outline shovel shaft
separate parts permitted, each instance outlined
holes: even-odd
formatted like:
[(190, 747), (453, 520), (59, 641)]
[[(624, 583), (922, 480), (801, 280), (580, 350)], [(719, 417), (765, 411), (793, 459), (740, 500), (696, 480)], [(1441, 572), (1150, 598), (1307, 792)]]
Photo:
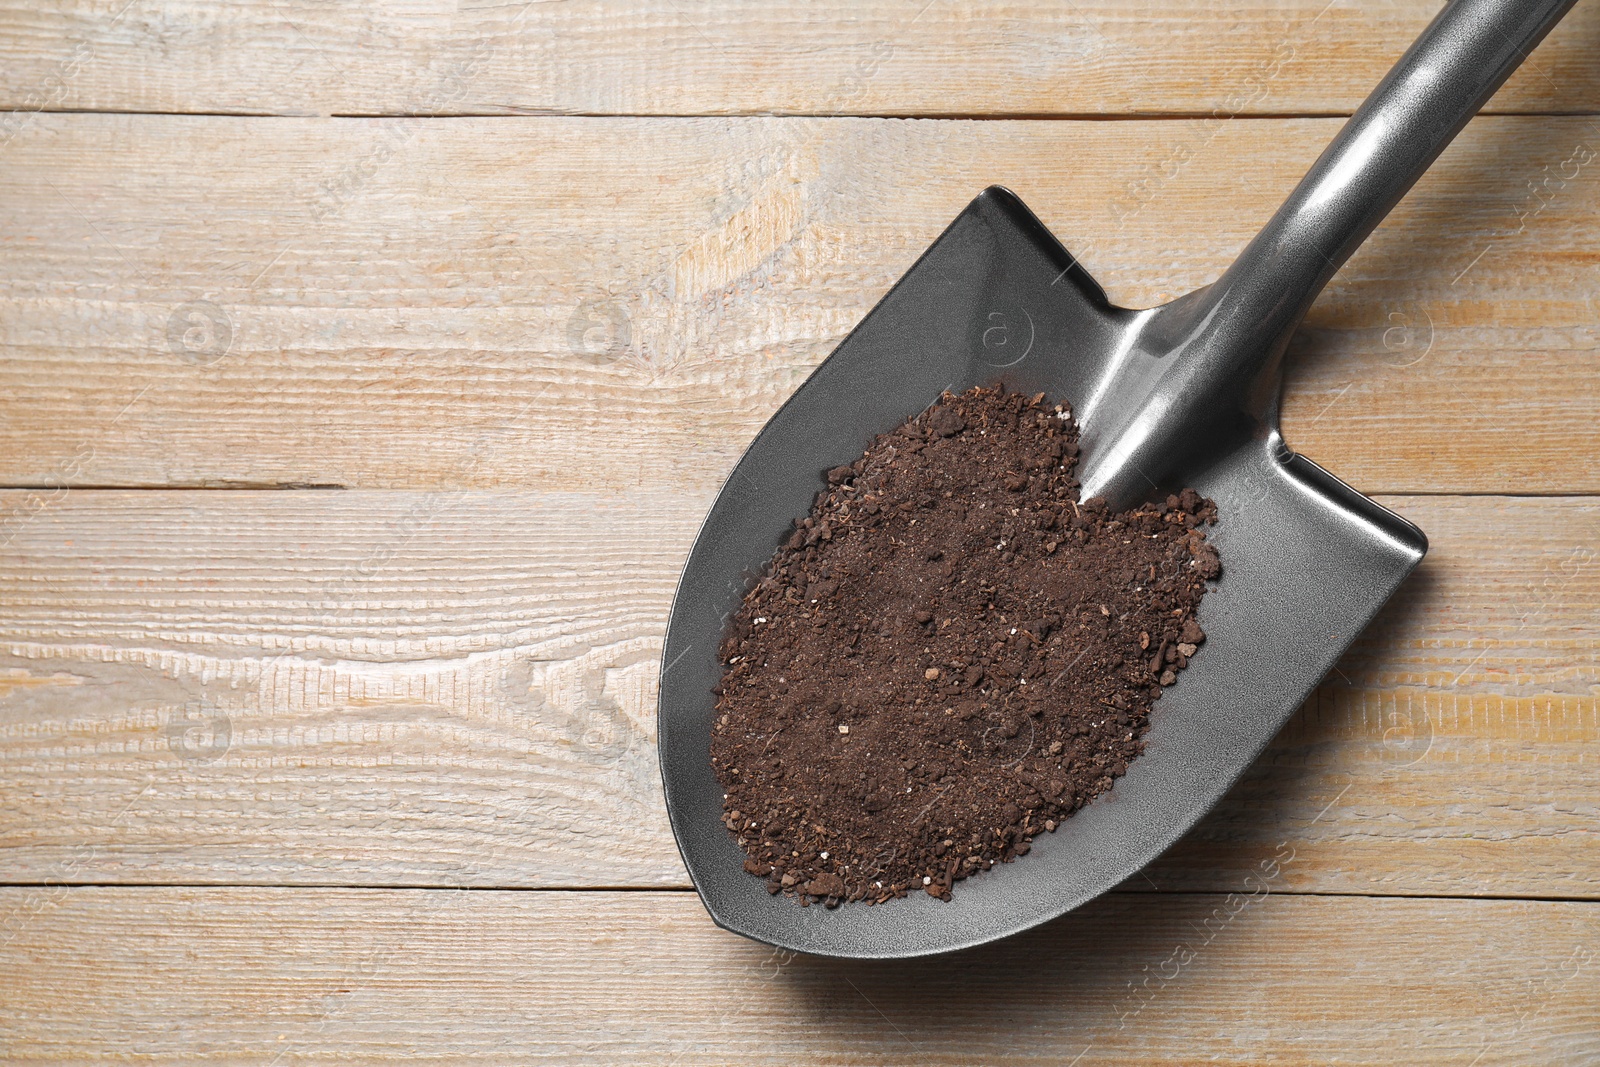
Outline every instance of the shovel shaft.
[(1141, 324), (1137, 347), (1156, 361), (1148, 382), (1084, 423), (1086, 460), (1081, 475), (1085, 496), (1102, 495), (1117, 506), (1127, 506), (1183, 474), (1183, 464), (1274, 430), (1281, 360), (1290, 338), (1323, 287), (1575, 0), (1451, 0), (1341, 130), (1276, 213), (1216, 283), (1162, 307)]
[(1292, 334), (1323, 287), (1576, 0), (1451, 0), (1350, 119), (1276, 213), (1202, 300), (1209, 329), (1231, 334), (1230, 343), (1216, 347), (1237, 353), (1239, 366), (1221, 368), (1228, 377), (1254, 383), (1264, 377), (1275, 391), (1277, 364)]

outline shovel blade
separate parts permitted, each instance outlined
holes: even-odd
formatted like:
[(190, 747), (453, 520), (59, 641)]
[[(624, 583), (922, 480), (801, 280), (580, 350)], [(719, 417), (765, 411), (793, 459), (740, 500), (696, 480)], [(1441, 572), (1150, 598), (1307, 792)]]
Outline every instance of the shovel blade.
[[(1242, 774), (1427, 551), (1423, 532), (1287, 449), (1270, 421), (1186, 470), (1183, 481), (1217, 502), (1220, 519), (1211, 534), (1225, 571), (1201, 606), (1199, 622), (1208, 635), (1205, 649), (1155, 703), (1145, 751), (1110, 791), (1035, 842), (1027, 857), (960, 883), (948, 904), (921, 894), (882, 905), (802, 908), (741, 869), (744, 856), (722, 823), (722, 790), (710, 766), (709, 747), (723, 629), (748, 587), (825, 484), (824, 471), (857, 458), (873, 438), (927, 407), (942, 393), (1000, 381), (1021, 392), (1044, 392), (1079, 412), (1096, 404), (1123, 365), (1143, 313), (1111, 306), (1099, 286), (1012, 193), (993, 187), (978, 197), (766, 425), (729, 476), (697, 537), (674, 599), (664, 651), (658, 718), (661, 769), (669, 815), (684, 862), (713, 920), (726, 929), (775, 946), (814, 954), (874, 958), (916, 956), (968, 947), (1020, 931), (1065, 913), (1138, 872), (1202, 817)], [(1085, 437), (1085, 451), (1111, 445)], [(1151, 486), (1153, 497), (1182, 486)]]

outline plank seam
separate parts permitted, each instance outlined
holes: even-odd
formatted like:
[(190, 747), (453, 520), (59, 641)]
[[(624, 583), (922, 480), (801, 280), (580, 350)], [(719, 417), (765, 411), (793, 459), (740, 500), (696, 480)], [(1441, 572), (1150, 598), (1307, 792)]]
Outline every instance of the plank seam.
[[(357, 119), (444, 119), (479, 118), (516, 120), (557, 118), (694, 120), (757, 118), (994, 121), (1122, 122), (1127, 121), (1204, 121), (1219, 118), (1215, 110), (1131, 112), (860, 112), (740, 110), (691, 112), (648, 112), (536, 109), (433, 112), (383, 111), (316, 112), (306, 111), (206, 110), (176, 111), (105, 108), (0, 108), (0, 115), (103, 115), (295, 119), (318, 118)], [(1337, 118), (1348, 118), (1353, 111), (1322, 111), (1244, 112), (1222, 116), (1229, 120), (1266, 121)], [(1600, 116), (1599, 109), (1513, 110), (1484, 109), (1479, 116), (1542, 118), (1583, 118)]]
[[(496, 886), (445, 886), (424, 884), (174, 882), (106, 882), (102, 881), (58, 882), (0, 881), (0, 889), (77, 889), (90, 888), (132, 890), (350, 890), (377, 892), (484, 893), (610, 893), (692, 895), (696, 891), (690, 886)], [(1384, 900), (1481, 901), (1520, 901), (1600, 905), (1600, 890), (1592, 896), (1549, 894), (1386, 893), (1276, 888), (1269, 895)], [(1107, 893), (1122, 897), (1228, 896), (1231, 891), (1203, 889), (1148, 890), (1114, 888)]]

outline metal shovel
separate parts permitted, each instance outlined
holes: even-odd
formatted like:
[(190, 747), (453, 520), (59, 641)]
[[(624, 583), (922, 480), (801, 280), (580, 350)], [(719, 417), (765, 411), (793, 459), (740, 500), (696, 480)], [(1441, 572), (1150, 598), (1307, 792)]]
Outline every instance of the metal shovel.
[[(839, 957), (901, 957), (956, 950), (1015, 933), (1075, 908), (1137, 872), (1194, 825), (1241, 775), (1421, 559), (1428, 545), (1422, 532), (1287, 448), (1278, 431), (1279, 368), (1290, 336), (1326, 283), (1574, 0), (1455, 0), (1442, 11), (1339, 133), (1276, 214), (1217, 282), (1158, 308), (1138, 312), (1110, 305), (1095, 281), (1012, 193), (996, 186), (980, 194), (767, 424), (732, 471), (697, 537), (677, 590), (665, 644), (658, 716), (660, 757), (667, 807), (682, 857), (712, 918), (726, 929), (784, 948)], [(995, 381), (1069, 403), (1081, 425), (1083, 497), (1102, 495), (1119, 508), (1190, 485), (1216, 500), (1221, 518), (1212, 535), (1226, 570), (1200, 611), (1207, 648), (1155, 705), (1145, 751), (1108, 793), (1035, 842), (1030, 855), (959, 884), (949, 903), (922, 894), (876, 906), (802, 907), (742, 870), (743, 854), (722, 823), (722, 792), (708, 757), (722, 628), (749, 585), (825, 484), (823, 471), (858, 457), (872, 438), (929, 406), (941, 393)]]

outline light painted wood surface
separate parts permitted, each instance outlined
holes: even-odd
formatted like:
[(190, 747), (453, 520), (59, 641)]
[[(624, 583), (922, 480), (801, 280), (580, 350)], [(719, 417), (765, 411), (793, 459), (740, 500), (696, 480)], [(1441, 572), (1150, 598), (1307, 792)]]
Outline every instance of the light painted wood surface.
[[(98, 115), (43, 115), (0, 156), (0, 355), (0, 392), (14, 398), (0, 427), (0, 485), (454, 487), (705, 491), (718, 482), (762, 423), (975, 193), (992, 181), (1015, 187), (1124, 304), (1148, 306), (1213, 280), (1337, 129), (1338, 119), (1247, 122), (947, 122), (847, 119), (306, 120)], [(1600, 491), (1600, 350), (1595, 293), (1600, 291), (1600, 137), (1591, 118), (1489, 118), (1476, 120), (1325, 293), (1297, 344), (1284, 420), (1289, 442), (1368, 492), (1572, 492)]]
[[(7, 782), (0, 846), (9, 881), (527, 886), (687, 885), (663, 812), (654, 751), (655, 678), (669, 597), (709, 495), (507, 493), (70, 491), (16, 526), (0, 588), (0, 760)], [(1134, 886), (1225, 890), (1287, 840), (1299, 855), (1282, 887), (1317, 892), (1600, 897), (1600, 796), (1596, 793), (1600, 622), (1600, 501), (1572, 498), (1383, 498), (1430, 533), (1434, 548), (1419, 572), (1221, 807)], [(0, 493), (0, 507), (19, 517), (35, 494)]]
[(882, 964), (791, 957), (716, 930), (692, 894), (463, 892), (246, 889), (64, 889), (37, 900), (33, 890), (0, 889), (0, 913), (11, 912), (9, 938), (0, 948), (10, 1010), (0, 1017), (0, 1047), (21, 1062), (349, 1063), (754, 1064), (1321, 1064), (1500, 1065), (1593, 1063), (1600, 1054), (1594, 984), (1600, 953), (1600, 903), (1343, 899), (1281, 896), (1267, 875), (1229, 895), (1114, 894), (1025, 937), (950, 957)]
[[(724, 3), (430, 0), (372, 5), (293, 0), (242, 0), (219, 6), (196, 0), (71, 0), (45, 5), (11, 0), (0, 6), (0, 107), (296, 114), (494, 113), (705, 114), (750, 113), (961, 115), (1349, 113), (1435, 14), (1438, 0), (1263, 0), (1223, 6), (1203, 0), (845, 0)], [(1600, 13), (1581, 3), (1489, 106), (1518, 111), (1600, 109)]]
[(1296, 344), (1284, 404), (1289, 442), (1424, 526), (1434, 546), (1422, 568), (1230, 795), (1193, 833), (1129, 885), (1037, 933), (950, 959), (875, 966), (789, 958), (715, 930), (690, 892), (663, 816), (654, 752), (655, 670), (676, 573), (715, 487), (756, 429), (975, 193), (993, 181), (1014, 187), (1123, 304), (1146, 307), (1213, 279), (1338, 128), (1350, 111), (1435, 10), (1439, 0), (1076, 1), (675, 3), (80, 0), (1, 6), (0, 180), (0, 1057), (19, 1062), (1013, 1063), (1567, 1064), (1600, 1061), (1600, 791), (1600, 465), (1600, 5), (1582, 2), (1324, 293)]

